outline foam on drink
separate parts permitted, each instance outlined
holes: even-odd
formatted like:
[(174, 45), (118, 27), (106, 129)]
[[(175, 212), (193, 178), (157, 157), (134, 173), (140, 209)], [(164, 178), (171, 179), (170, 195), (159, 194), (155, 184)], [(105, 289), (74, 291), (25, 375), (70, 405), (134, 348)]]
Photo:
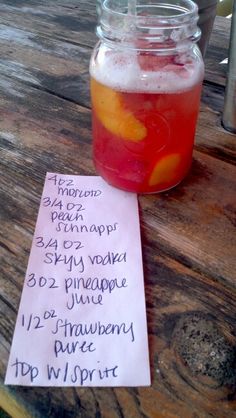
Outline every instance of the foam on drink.
[[(131, 50), (127, 53), (112, 51), (104, 51), (102, 55), (100, 52), (99, 62), (96, 64), (92, 63), (90, 67), (90, 73), (92, 77), (102, 84), (116, 90), (134, 92), (157, 93), (179, 93), (190, 89), (202, 79), (204, 69), (201, 61), (197, 64), (190, 58), (181, 56), (186, 59), (186, 63), (182, 64), (180, 59), (174, 63), (167, 62), (166, 65), (158, 65), (158, 58), (162, 62), (164, 58), (157, 57), (154, 65), (150, 62), (151, 69), (142, 68), (139, 61), (136, 51)], [(144, 56), (143, 59), (152, 60), (152, 58)]]

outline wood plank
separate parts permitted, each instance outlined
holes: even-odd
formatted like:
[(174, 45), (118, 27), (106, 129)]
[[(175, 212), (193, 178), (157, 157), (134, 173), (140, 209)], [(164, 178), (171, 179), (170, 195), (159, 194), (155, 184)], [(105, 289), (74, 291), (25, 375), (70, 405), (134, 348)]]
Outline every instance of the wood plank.
[[(90, 104), (89, 99), (88, 90), (83, 89), (83, 85), (88, 84), (89, 75), (88, 74), (91, 49), (87, 47), (83, 47), (66, 42), (43, 36), (39, 36), (29, 31), (15, 28), (11, 26), (0, 24), (0, 46), (1, 58), (0, 62), (1, 74), (17, 78), (23, 82), (27, 82), (50, 91), (55, 94), (60, 95), (70, 100), (79, 101), (86, 106)], [(227, 65), (220, 65), (213, 70), (216, 78), (221, 79), (221, 84), (225, 84), (225, 75), (220, 74), (223, 67), (226, 71)], [(212, 60), (206, 62), (206, 83), (212, 76)], [(223, 89), (219, 92), (223, 95)]]
[[(13, 387), (6, 388), (8, 394), (3, 395), (5, 400), (12, 396), (18, 409), (31, 406), (32, 417), (45, 415), (50, 409), (50, 416), (57, 417), (60, 407), (62, 412), (68, 414), (74, 410), (86, 417), (97, 412), (104, 416), (111, 414), (114, 408), (114, 417), (119, 417), (122, 412), (124, 416), (143, 417), (138, 411), (138, 404), (148, 417), (153, 417), (156, 411), (161, 409), (165, 417), (192, 416), (193, 411), (203, 417), (214, 416), (224, 418), (228, 412), (234, 416), (234, 404), (226, 401), (222, 403), (220, 399), (230, 395), (234, 389), (233, 372), (233, 345), (236, 341), (234, 332), (236, 300), (230, 288), (210, 277), (193, 271), (193, 264), (189, 268), (165, 254), (161, 239), (156, 239), (156, 234), (161, 232), (161, 228), (157, 230), (157, 225), (146, 223), (147, 212), (146, 205), (141, 201), (142, 233), (146, 297), (147, 303), (148, 326), (152, 373), (152, 387), (147, 389), (93, 389), (67, 389), (17, 388), (16, 392)], [(26, 267), (28, 255), (19, 244), (10, 256), (6, 252), (4, 256), (13, 262), (12, 274), (15, 278), (15, 286), (18, 300), (15, 306), (12, 297), (12, 282), (6, 290), (6, 301), (14, 305), (12, 310), (5, 302), (0, 304), (1, 337), (0, 352), (0, 375), (2, 380), (5, 373), (5, 368), (16, 316), (15, 309), (19, 302), (23, 277), (17, 271), (18, 263)], [(196, 356), (201, 342), (202, 354), (197, 363), (190, 363), (186, 360), (192, 356), (194, 350)], [(30, 248), (34, 224), (32, 219), (31, 232), (26, 240), (24, 234), (19, 238)], [(7, 224), (11, 238), (17, 221), (13, 215)], [(34, 202), (35, 206), (32, 212), (35, 220), (37, 212), (37, 202)], [(211, 379), (206, 379), (206, 367), (211, 371)], [(7, 273), (7, 266), (3, 265), (3, 276)], [(219, 362), (224, 374), (218, 374)], [(12, 412), (12, 402), (10, 402), (7, 411)], [(218, 355), (218, 361), (214, 356), (210, 356), (211, 351)], [(178, 337), (180, 331), (182, 333), (181, 346)], [(143, 200), (151, 200), (148, 195)], [(22, 232), (25, 225), (22, 219)], [(193, 333), (193, 320), (196, 333)], [(31, 200), (26, 207), (30, 208)], [(18, 213), (22, 210), (19, 204)], [(155, 201), (160, 200), (155, 195)], [(32, 218), (30, 213), (26, 218)], [(216, 341), (220, 341), (219, 348)], [(18, 418), (23, 415), (14, 415)], [(163, 206), (162, 213), (166, 210)]]
[[(3, 388), (0, 397), (8, 412), (14, 418), (24, 418), (24, 407), (31, 417), (42, 417), (47, 416), (56, 417), (75, 413), (84, 417), (99, 416), (117, 417), (124, 416), (138, 418), (159, 416), (164, 418), (190, 416), (225, 418), (226, 414), (235, 417), (234, 403), (220, 400), (231, 395), (234, 389), (233, 360), (233, 344), (235, 344), (235, 336), (233, 332), (236, 303), (231, 291), (205, 276), (197, 273), (166, 256), (157, 243), (146, 239), (144, 247), (145, 277), (150, 355), (151, 359), (152, 387), (148, 388), (87, 389), (83, 388), (41, 388), (17, 387), (17, 391), (13, 386)], [(5, 337), (4, 344), (0, 344), (0, 379), (3, 380), (16, 314), (7, 306), (1, 303), (1, 315), (9, 319), (9, 327), (4, 320), (3, 334)], [(195, 357), (198, 353), (201, 345), (202, 354), (193, 364), (188, 360), (195, 349)], [(207, 380), (206, 373), (207, 366), (211, 371)], [(182, 333), (181, 345), (177, 336)], [(219, 373), (220, 361), (223, 373)], [(20, 252), (15, 257), (20, 257)]]
[(25, 84), (33, 85), (39, 89), (46, 90), (52, 93), (85, 106), (90, 106), (89, 89), (89, 63), (91, 52), (91, 48), (81, 47), (70, 43), (35, 35), (31, 32), (25, 31), (8, 26), (0, 24), (0, 67), (1, 75), (10, 76), (20, 81)]
[[(90, 112), (77, 105), (6, 78), (5, 90), (2, 90), (1, 105), (1, 140), (4, 151), (2, 165), (3, 190), (8, 198), (3, 205), (4, 217), (12, 221), (15, 212), (8, 214), (8, 208), (19, 204), (19, 196), (23, 208), (29, 206), (24, 200), (30, 198), (32, 207), (32, 198), (39, 199), (45, 171), (56, 171), (64, 173), (95, 174), (92, 161)], [(235, 192), (234, 187), (235, 167), (195, 150), (195, 160), (190, 174), (179, 187), (169, 192), (155, 196), (140, 197), (144, 211), (144, 222), (166, 252), (195, 269), (233, 285), (235, 278), (235, 258), (232, 252), (235, 242), (235, 237), (232, 227), (234, 223)], [(28, 213), (21, 212), (20, 226), (26, 221), (25, 230), (30, 231), (33, 225), (28, 223), (30, 218)], [(209, 138), (210, 133), (205, 128), (205, 136)], [(11, 244), (6, 241), (5, 245), (11, 248)], [(14, 171), (16, 178), (11, 178)], [(8, 188), (9, 182), (13, 187)]]
[(235, 135), (225, 130), (222, 126), (222, 116), (224, 105), (224, 92), (223, 87), (212, 85), (205, 85), (203, 86), (200, 110), (197, 126), (195, 140), (195, 149), (199, 150), (210, 155), (231, 163), (235, 165), (236, 163), (236, 146)]
[(206, 72), (205, 73), (205, 81), (212, 83), (216, 83), (225, 87), (228, 65), (227, 67), (227, 63), (222, 63), (228, 56), (229, 41), (230, 35), (231, 20), (223, 17), (217, 16), (215, 20), (214, 27), (213, 31), (211, 35), (210, 40), (205, 59)]
[[(236, 239), (234, 231), (235, 219), (235, 168), (204, 154), (195, 151), (192, 168), (187, 178), (176, 188), (166, 193), (146, 199), (143, 195), (139, 198), (143, 209), (144, 227), (148, 229), (151, 235), (149, 239), (159, 242), (160, 246), (168, 254), (191, 268), (216, 278), (227, 286), (229, 283), (234, 289), (236, 276), (236, 259), (235, 255)], [(232, 178), (224, 178), (227, 171), (227, 176)]]
[(66, 7), (61, 2), (51, 1), (47, 2), (43, 1), (25, 1), (9, 0), (0, 3), (0, 23), (7, 24), (16, 28), (26, 30), (39, 35), (46, 35), (61, 40), (71, 41), (71, 43), (82, 44), (92, 47), (96, 41), (95, 32), (96, 18), (96, 0), (77, 2), (77, 6), (70, 2)]
[[(90, 107), (89, 82), (89, 61), (91, 52), (90, 48), (75, 45), (41, 36), (39, 37), (29, 32), (16, 29), (0, 24), (0, 50), (2, 58), (0, 60), (0, 67), (1, 75), (17, 79), (27, 86), (28, 84), (34, 86), (40, 90), (44, 90), (58, 96), (74, 102), (86, 107)], [(236, 148), (234, 135), (227, 132), (221, 127), (221, 120), (224, 103), (224, 92), (223, 87), (206, 84), (203, 88), (202, 97), (202, 104), (196, 137), (196, 145), (199, 150), (229, 161), (235, 162), (235, 154)], [(4, 84), (9, 85), (12, 80), (0, 79), (0, 84), (4, 89)], [(215, 133), (215, 125), (217, 125), (217, 130)]]
[[(235, 168), (228, 162), (235, 161), (235, 136), (224, 131), (220, 124), (223, 99), (223, 87), (210, 84), (204, 87), (202, 103), (197, 132), (193, 166), (190, 174), (180, 186), (163, 194), (139, 197), (141, 222), (152, 380), (152, 388), (118, 388), (94, 389), (76, 388), (60, 389), (0, 387), (0, 403), (13, 418), (31, 416), (36, 418), (68, 416), (88, 418), (92, 416), (140, 418), (146, 417), (171, 418), (211, 418), (236, 417), (235, 324), (236, 299), (235, 294)], [(96, 174), (92, 163), (90, 111), (79, 105), (89, 107), (87, 61), (91, 48), (82, 48), (46, 35), (36, 39), (36, 32), (21, 29), (15, 40), (10, 34), (1, 43), (0, 112), (1, 192), (1, 222), (0, 237), (2, 261), (0, 316), (1, 331), (0, 344), (0, 382), (4, 378), (9, 350), (42, 189), (45, 173), (53, 170), (64, 173)], [(36, 7), (31, 13), (39, 12), (36, 6), (45, 2), (6, 0), (4, 4), (22, 8), (32, 5)], [(66, 7), (71, 11), (77, 6), (74, 0), (66, 2)]]
[[(27, 1), (19, 2), (16, 0), (9, 0), (0, 5), (0, 24), (8, 25), (12, 28), (19, 29), (34, 34), (33, 36), (54, 38), (77, 44), (81, 44), (93, 47), (97, 41), (95, 34), (95, 27), (97, 22), (96, 7), (96, 0), (87, 1), (83, 0), (79, 2), (71, 1), (64, 4), (60, 1)], [(206, 73), (205, 77), (206, 81), (218, 83), (224, 86), (226, 78), (227, 68), (227, 64), (219, 64), (228, 56), (228, 51), (230, 27), (231, 21), (225, 18), (217, 16), (215, 22), (215, 28), (211, 37), (205, 60), (206, 66)]]

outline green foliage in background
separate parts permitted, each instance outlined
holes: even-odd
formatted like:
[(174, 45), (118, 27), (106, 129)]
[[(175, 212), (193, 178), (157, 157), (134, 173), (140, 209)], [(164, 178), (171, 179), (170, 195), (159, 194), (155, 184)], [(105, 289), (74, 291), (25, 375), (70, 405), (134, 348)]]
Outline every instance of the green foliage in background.
[(233, 0), (222, 0), (224, 1), (219, 1), (217, 7), (217, 15), (223, 16), (227, 16), (231, 14), (232, 12), (233, 4)]

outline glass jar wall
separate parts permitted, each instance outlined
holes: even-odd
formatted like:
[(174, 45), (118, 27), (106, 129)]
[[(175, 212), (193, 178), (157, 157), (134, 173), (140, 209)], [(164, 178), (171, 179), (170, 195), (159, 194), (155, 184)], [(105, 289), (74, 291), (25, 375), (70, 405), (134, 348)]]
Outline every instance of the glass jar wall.
[(106, 0), (101, 3), (100, 18), (97, 33), (100, 39), (93, 52), (90, 64), (93, 129), (93, 149), (95, 166), (99, 174), (112, 185), (125, 190), (141, 193), (151, 193), (166, 190), (178, 184), (185, 176), (190, 168), (204, 69), (202, 57), (197, 45), (200, 35), (197, 25), (198, 18), (196, 5), (190, 0), (169, 1), (149, 2), (137, 4), (135, 10), (130, 10), (127, 2)]

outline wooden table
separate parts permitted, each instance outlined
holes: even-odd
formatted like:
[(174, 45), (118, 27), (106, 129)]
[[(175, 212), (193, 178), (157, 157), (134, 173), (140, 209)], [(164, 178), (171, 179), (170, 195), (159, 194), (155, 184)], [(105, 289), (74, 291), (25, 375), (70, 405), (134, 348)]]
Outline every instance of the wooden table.
[(45, 417), (163, 418), (201, 418), (212, 417), (227, 418), (236, 417), (235, 391), (236, 387), (236, 336), (235, 321), (236, 303), (235, 202), (236, 180), (235, 159), (236, 137), (223, 129), (221, 123), (227, 66), (219, 63), (227, 57), (230, 21), (224, 18), (217, 18), (206, 60), (206, 71), (192, 169), (186, 179), (175, 189), (159, 195), (139, 196), (149, 340), (152, 383), (151, 388), (102, 388), (98, 389), (78, 388), (35, 388), (4, 386), (3, 382), (34, 229), (46, 171), (88, 175), (96, 175), (91, 156), (91, 127), (88, 66), (91, 49), (96, 41), (94, 31), (96, 19), (95, 0), (21, 0), (2, 0), (0, 4), (0, 101), (1, 235), (0, 372), (2, 385), (0, 391), (1, 417), (8, 413), (12, 418)]

